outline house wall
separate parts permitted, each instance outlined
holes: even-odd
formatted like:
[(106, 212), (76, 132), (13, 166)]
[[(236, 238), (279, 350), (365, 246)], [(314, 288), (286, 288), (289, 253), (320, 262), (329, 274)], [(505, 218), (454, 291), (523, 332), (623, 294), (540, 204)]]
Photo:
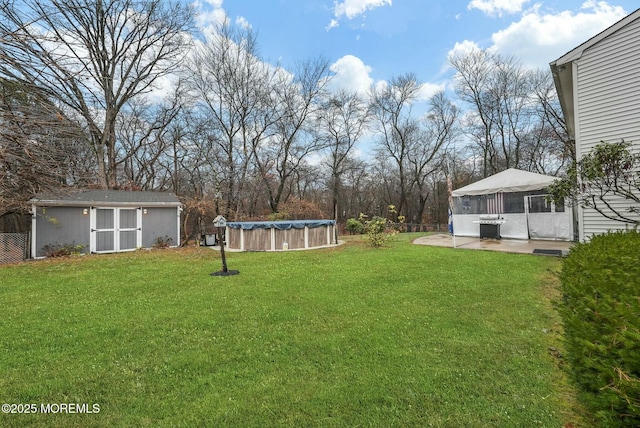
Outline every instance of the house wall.
[[(602, 141), (615, 142), (623, 140), (633, 143), (635, 151), (640, 152), (640, 56), (640, 20), (635, 20), (589, 48), (583, 54), (574, 64), (574, 94), (577, 155), (579, 159)], [(624, 223), (608, 219), (591, 209), (580, 209), (578, 213), (580, 236), (581, 242), (594, 234), (603, 233), (609, 230), (617, 230), (626, 228)], [(624, 210), (630, 204), (621, 199), (614, 199), (610, 202), (617, 208)]]
[(173, 207), (168, 208), (158, 207), (146, 208), (147, 214), (142, 214), (142, 247), (149, 248), (153, 246), (158, 238), (164, 239), (171, 238), (170, 246), (178, 246), (180, 243), (178, 232), (179, 220), (179, 214), (177, 208)]
[(89, 252), (90, 238), (90, 216), (87, 214), (83, 214), (83, 209), (89, 209), (89, 207), (36, 207), (35, 253), (32, 257), (45, 257), (46, 253), (42, 248), (48, 244), (71, 244), (83, 246), (81, 252), (85, 253)]

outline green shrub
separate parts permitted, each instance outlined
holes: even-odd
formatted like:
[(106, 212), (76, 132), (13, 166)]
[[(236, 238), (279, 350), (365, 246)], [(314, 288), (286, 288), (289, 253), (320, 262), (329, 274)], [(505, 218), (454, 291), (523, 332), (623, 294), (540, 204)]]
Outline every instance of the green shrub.
[(57, 243), (55, 244), (48, 244), (42, 247), (42, 251), (46, 257), (50, 258), (67, 256), (80, 254), (85, 246), (73, 243), (72, 244), (64, 243)]
[(567, 360), (573, 378), (580, 389), (580, 396), (602, 426), (613, 427), (623, 427), (640, 426), (640, 234), (637, 230), (596, 236), (588, 243), (576, 244), (563, 264), (561, 275), (563, 299), (560, 308), (565, 331)]
[(388, 242), (394, 235), (393, 231), (387, 231), (387, 219), (375, 215), (371, 220), (364, 220), (364, 227), (366, 234), (366, 241), (373, 247), (381, 247), (387, 244)]
[(358, 234), (362, 234), (364, 231), (364, 226), (362, 222), (357, 219), (353, 218), (349, 218), (346, 223), (346, 231), (350, 233), (351, 235)]
[[(379, 216), (375, 216), (368, 220), (366, 215), (361, 213), (358, 221), (363, 224), (364, 230), (366, 234), (365, 240), (373, 247), (381, 247), (386, 245), (390, 241), (399, 233), (399, 229), (396, 227), (395, 223), (388, 219)], [(393, 215), (397, 214), (395, 206), (389, 204), (389, 213)], [(398, 223), (404, 223), (404, 216), (398, 216)]]

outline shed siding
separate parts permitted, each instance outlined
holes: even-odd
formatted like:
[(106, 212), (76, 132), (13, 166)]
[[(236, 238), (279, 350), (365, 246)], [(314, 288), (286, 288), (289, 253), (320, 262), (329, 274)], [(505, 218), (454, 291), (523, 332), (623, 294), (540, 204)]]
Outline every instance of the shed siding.
[(145, 249), (153, 247), (157, 239), (162, 239), (171, 238), (170, 246), (176, 246), (180, 244), (177, 226), (179, 222), (178, 217), (178, 212), (175, 207), (169, 208), (154, 207), (152, 208), (147, 208), (147, 214), (143, 214), (142, 219), (142, 245)]
[[(577, 115), (576, 138), (578, 159), (586, 154), (596, 145), (602, 141), (614, 142), (623, 140), (636, 143), (635, 150), (640, 150), (640, 103), (640, 20), (635, 20), (586, 50), (580, 59), (576, 61), (576, 75), (575, 100)], [(625, 229), (626, 225), (618, 221), (610, 220), (590, 208), (582, 211), (582, 227), (581, 240), (605, 231)], [(629, 207), (629, 203), (622, 200), (616, 200), (611, 203), (621, 209)]]
[(83, 245), (81, 252), (88, 253), (90, 246), (90, 222), (89, 215), (83, 214), (83, 207), (38, 207), (36, 210), (36, 231), (35, 236), (36, 240), (34, 257), (44, 257), (46, 254), (43, 248), (48, 244), (54, 245), (58, 244)]

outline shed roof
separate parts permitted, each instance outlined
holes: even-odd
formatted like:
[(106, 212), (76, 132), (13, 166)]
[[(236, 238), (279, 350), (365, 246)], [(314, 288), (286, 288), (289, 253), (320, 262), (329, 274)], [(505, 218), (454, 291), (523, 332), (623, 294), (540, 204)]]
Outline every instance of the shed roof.
[(479, 195), (492, 194), (502, 192), (521, 192), (539, 190), (543, 189), (559, 178), (555, 177), (511, 168), (461, 188), (457, 189), (452, 192), (452, 196), (457, 197), (469, 195)]
[(90, 190), (74, 191), (70, 193), (66, 193), (62, 192), (58, 195), (44, 194), (37, 195), (29, 201), (33, 204), (40, 206), (49, 206), (53, 205), (60, 206), (98, 205), (115, 206), (181, 206), (180, 201), (174, 193), (166, 192), (142, 191), (103, 190), (92, 189)]

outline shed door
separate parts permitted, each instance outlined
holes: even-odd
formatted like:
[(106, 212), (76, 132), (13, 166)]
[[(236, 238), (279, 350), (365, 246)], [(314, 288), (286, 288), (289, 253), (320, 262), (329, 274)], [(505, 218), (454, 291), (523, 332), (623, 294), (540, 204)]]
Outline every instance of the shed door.
[(141, 246), (140, 209), (118, 209), (118, 236), (117, 245), (118, 251), (134, 250)]
[(141, 246), (141, 214), (140, 209), (110, 208), (94, 208), (91, 213), (91, 252), (102, 253), (115, 252), (133, 250)]
[(106, 209), (102, 208), (96, 208), (98, 209), (92, 210), (93, 218), (91, 219), (93, 224), (91, 231), (92, 242), (91, 249), (92, 252), (113, 252), (115, 249), (115, 209), (111, 208)]

